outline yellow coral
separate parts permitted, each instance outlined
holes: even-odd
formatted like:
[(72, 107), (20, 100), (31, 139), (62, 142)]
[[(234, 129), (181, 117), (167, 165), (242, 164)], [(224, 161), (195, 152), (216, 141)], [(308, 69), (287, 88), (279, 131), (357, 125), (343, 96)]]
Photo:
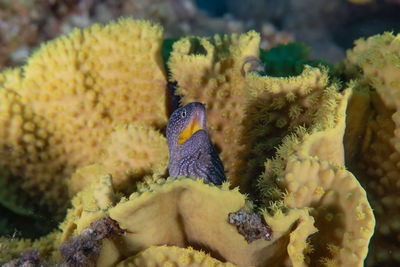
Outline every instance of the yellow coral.
[[(225, 183), (220, 188), (209, 184), (205, 184), (200, 180), (195, 180), (181, 177), (156, 180), (142, 187), (142, 193), (135, 192), (128, 199), (124, 198), (117, 204), (104, 209), (100, 204), (95, 192), (112, 192), (112, 184), (107, 176), (95, 180), (74, 198), (73, 202), (74, 208), (69, 211), (66, 221), (62, 224), (63, 234), (62, 241), (78, 234), (92, 222), (107, 213), (112, 219), (116, 220), (121, 228), (126, 230), (126, 235), (104, 240), (101, 253), (97, 262), (97, 266), (112, 266), (118, 263), (121, 258), (127, 258), (141, 253), (148, 254), (145, 250), (151, 246), (167, 244), (182, 247), (191, 246), (205, 251), (217, 259), (240, 265), (253, 265), (262, 266), (269, 262), (279, 263), (284, 261), (291, 262), (295, 266), (304, 266), (304, 258), (306, 239), (316, 231), (313, 218), (309, 215), (307, 209), (291, 209), (284, 213), (279, 210), (272, 216), (265, 212), (262, 213), (266, 221), (273, 229), (272, 241), (258, 240), (248, 244), (244, 237), (238, 233), (236, 226), (228, 224), (228, 213), (237, 211), (245, 206), (245, 196), (239, 193), (237, 189), (229, 190), (229, 184)], [(170, 257), (174, 257), (172, 251)], [(105, 202), (111, 203), (111, 200)]]
[(96, 163), (79, 168), (73, 175), (70, 181), (70, 189), (73, 194), (83, 189), (85, 185), (89, 183), (92, 178), (101, 175), (111, 174), (113, 177), (113, 185), (115, 189), (129, 194), (133, 191), (134, 181), (147, 175), (158, 174), (163, 174), (166, 172), (168, 163), (168, 150), (166, 140), (159, 132), (145, 125), (137, 125), (131, 124), (129, 125), (120, 125), (116, 127), (115, 131), (111, 133), (104, 143), (104, 147), (102, 150), (102, 155)]
[[(315, 160), (299, 160), (291, 159), (286, 166), (284, 180), (282, 184), (287, 190), (287, 196), (284, 202), (290, 207), (311, 207), (315, 209), (310, 213), (315, 217), (318, 233), (312, 240), (315, 250), (311, 257), (312, 261), (317, 261), (317, 259), (322, 257), (329, 258), (339, 266), (349, 265), (354, 266), (362, 266), (368, 251), (368, 246), (369, 240), (373, 233), (375, 224), (374, 217), (366, 197), (366, 193), (352, 174), (342, 168), (335, 167), (327, 161)], [(334, 244), (339, 249), (333, 254), (328, 248)]]
[(265, 159), (274, 155), (275, 146), (279, 144), (283, 137), (291, 132), (299, 125), (309, 126), (315, 122), (315, 116), (325, 98), (323, 89), (328, 85), (327, 71), (306, 66), (303, 72), (298, 76), (286, 78), (263, 76), (253, 70), (259, 68), (262, 64), (258, 61), (260, 36), (255, 32), (251, 31), (245, 34), (221, 37), (217, 35), (212, 38), (184, 38), (174, 44), (170, 59), (168, 63), (172, 74), (172, 79), (178, 82), (177, 95), (183, 95), (182, 101), (184, 105), (195, 100), (206, 104), (207, 112), (207, 121), (210, 137), (220, 151), (220, 155), (229, 179), (235, 185), (240, 185), (242, 191), (252, 191), (248, 188), (261, 173)]
[[(81, 166), (69, 183), (72, 192), (80, 191), (72, 201), (72, 206), (55, 241), (55, 246), (79, 233), (97, 219), (110, 215), (127, 234), (104, 240), (97, 266), (130, 264), (156, 252), (159, 263), (177, 259), (183, 263), (200, 256), (239, 265), (275, 265), (304, 266), (308, 264), (345, 265), (361, 265), (367, 253), (369, 240), (373, 232), (374, 219), (364, 191), (352, 174), (344, 169), (343, 137), (346, 105), (355, 83), (341, 93), (338, 84), (329, 81), (326, 69), (306, 67), (301, 75), (288, 78), (276, 78), (260, 75), (258, 57), (259, 36), (254, 32), (241, 35), (207, 38), (184, 38), (176, 43), (169, 62), (173, 80), (178, 82), (178, 94), (184, 94), (183, 102), (200, 101), (207, 104), (210, 135), (221, 155), (232, 182), (250, 189), (262, 173), (258, 182), (263, 204), (262, 216), (272, 229), (272, 241), (258, 240), (248, 244), (235, 226), (228, 224), (228, 214), (252, 205), (237, 189), (230, 189), (228, 182), (219, 187), (183, 177), (159, 179), (166, 165), (165, 140), (152, 127), (162, 127), (166, 121), (164, 97), (165, 78), (160, 63), (161, 29), (145, 22), (126, 20), (105, 27), (97, 26), (77, 32), (46, 45), (29, 60), (23, 77), (20, 69), (0, 74), (0, 124), (3, 128), (0, 153), (1, 159), (13, 172), (25, 176), (21, 186), (34, 195), (46, 191), (44, 201), (50, 201), (64, 187), (65, 177)], [(151, 173), (129, 198), (114, 193), (114, 189), (123, 190), (135, 175), (141, 177)], [(395, 128), (383, 115), (367, 131), (374, 133), (380, 124), (385, 132)], [(136, 125), (114, 129), (120, 122)], [(377, 101), (376, 108), (385, 111), (385, 105)], [(210, 256), (205, 257), (199, 250), (205, 250)], [(47, 71), (53, 73), (49, 78), (43, 76)], [(55, 252), (52, 259), (60, 261)], [(393, 204), (392, 199), (387, 199), (387, 205)], [(398, 161), (395, 154), (390, 160)], [(60, 202), (66, 199), (61, 195)]]
[(0, 75), (0, 141), (1, 149), (0, 154), (1, 164), (9, 167), (15, 175), (25, 177), (16, 182), (32, 197), (40, 198), (43, 204), (49, 205), (53, 210), (65, 203), (66, 198), (64, 181), (77, 167), (92, 163), (98, 159), (102, 144), (117, 124), (136, 122), (156, 127), (164, 127), (167, 121), (165, 98), (166, 81), (160, 53), (162, 41), (162, 28), (145, 21), (126, 19), (122, 19), (115, 23), (111, 23), (105, 26), (98, 25), (82, 30), (76, 29), (70, 34), (44, 44), (35, 54), (28, 59), (28, 63), (23, 68), (5, 72)]
[(112, 177), (109, 173), (105, 175), (99, 175), (95, 177), (91, 177), (91, 182), (73, 198), (72, 202), (73, 208), (69, 209), (66, 217), (63, 223), (59, 224), (62, 231), (62, 235), (59, 241), (59, 245), (66, 240), (73, 234), (79, 234), (84, 228), (89, 227), (90, 223), (105, 216), (107, 208), (111, 207), (114, 203), (116, 199), (112, 185)]
[[(365, 187), (369, 195), (377, 218), (377, 229), (371, 247), (371, 252), (367, 263), (378, 265), (400, 264), (399, 257), (400, 251), (398, 247), (400, 229), (399, 225), (400, 219), (400, 98), (400, 35), (395, 36), (391, 33), (385, 33), (364, 39), (360, 39), (355, 42), (355, 47), (347, 52), (346, 70), (356, 78), (360, 88), (365, 96), (360, 101), (359, 97), (353, 100), (360, 106), (366, 106), (368, 114), (361, 118), (357, 115), (360, 111), (350, 106), (347, 113), (349, 117), (353, 117), (352, 123), (359, 126), (359, 132), (360, 146), (356, 150), (351, 142), (346, 143), (346, 149), (354, 151), (353, 155), (347, 159), (348, 166), (357, 176)], [(347, 138), (352, 139), (354, 135), (352, 131), (346, 132)]]
[(347, 57), (348, 63), (358, 65), (362, 70), (362, 74), (367, 81), (377, 92), (383, 100), (386, 106), (390, 109), (397, 108), (399, 105), (400, 85), (399, 68), (400, 61), (399, 57), (400, 43), (399, 39), (400, 35), (395, 36), (391, 33), (387, 32), (381, 35), (377, 35), (370, 37), (366, 40), (362, 39), (355, 41), (355, 47), (347, 52)]
[[(333, 168), (343, 168), (344, 160), (343, 137), (345, 126), (345, 113), (348, 99), (355, 84), (349, 84), (350, 88), (341, 93), (339, 84), (329, 81), (326, 69), (306, 67), (300, 76), (285, 78), (278, 78), (263, 76), (252, 70), (257, 63), (259, 38), (253, 31), (240, 36), (205, 38), (188, 38), (176, 43), (169, 63), (173, 79), (177, 81), (179, 86), (177, 93), (183, 95), (183, 102), (199, 101), (206, 103), (211, 138), (221, 150), (221, 157), (226, 165), (230, 180), (255, 196), (252, 187), (265, 166), (265, 171), (258, 184), (267, 207), (275, 211), (281, 204), (269, 201), (282, 199), (287, 207), (313, 207), (316, 224), (321, 230), (309, 243), (313, 248), (322, 247), (319, 242), (324, 240), (337, 246), (339, 253), (329, 254), (323, 249), (315, 249), (309, 257), (311, 262), (317, 262), (323, 259), (344, 264), (361, 265), (366, 255), (369, 241), (374, 229), (374, 219), (364, 191), (352, 175), (347, 173), (346, 179), (352, 181), (353, 188), (340, 188), (334, 183), (324, 183), (325, 173), (313, 172), (309, 173), (306, 165), (294, 172), (290, 170), (292, 161), (323, 162)], [(321, 224), (326, 220), (333, 227), (340, 212), (323, 213), (324, 208), (334, 205), (339, 209), (348, 208), (346, 200), (354, 204), (348, 212), (354, 216), (349, 216), (340, 229), (344, 233), (337, 233), (339, 237), (330, 235)], [(298, 262), (303, 264), (307, 261), (303, 254), (299, 254)], [(350, 192), (354, 195), (354, 203), (347, 199)], [(337, 191), (337, 199), (327, 197)], [(354, 230), (354, 225), (361, 227), (361, 233)], [(199, 66), (196, 73), (189, 65)], [(310, 185), (301, 179), (310, 179)], [(304, 251), (308, 246), (306, 242), (302, 246)], [(302, 197), (310, 200), (301, 202)], [(318, 200), (326, 199), (326, 203)], [(298, 205), (293, 204), (299, 199)]]
[[(320, 262), (328, 266), (348, 266), (362, 266), (368, 251), (369, 240), (374, 232), (375, 220), (365, 192), (354, 176), (344, 169), (344, 154), (342, 140), (345, 127), (345, 116), (347, 101), (353, 88), (346, 89), (342, 94), (332, 88), (325, 91), (325, 102), (317, 113), (316, 122), (308, 133), (303, 129), (298, 129), (297, 133), (285, 139), (277, 152), (277, 157), (273, 159), (260, 182), (260, 186), (271, 186), (270, 180), (275, 179), (285, 193), (283, 200), (288, 207), (294, 208), (309, 207), (313, 208), (311, 214), (315, 219), (315, 225), (319, 231), (311, 239), (311, 244), (314, 249), (309, 256), (311, 262)], [(333, 247), (338, 248), (332, 251)], [(327, 113), (331, 117), (326, 117)]]
[[(300, 267), (307, 266), (307, 262), (309, 262), (309, 254), (306, 248), (308, 245), (308, 240), (319, 230), (314, 225), (314, 219), (311, 215), (310, 217), (308, 208), (302, 209), (291, 209), (285, 213), (278, 209), (277, 209), (272, 217), (264, 213), (264, 218), (271, 227), (275, 234), (278, 233), (286, 238), (287, 245), (280, 244), (281, 248), (279, 249), (282, 253), (284, 251), (289, 255), (282, 261), (295, 267)], [(285, 234), (294, 220), (297, 224), (296, 228), (291, 230), (289, 237), (285, 235)], [(273, 256), (275, 257), (266, 263), (270, 264), (274, 262), (277, 263), (280, 261), (275, 258), (277, 255)], [(278, 245), (279, 243), (277, 241), (276, 245)], [(279, 254), (278, 251), (275, 252)], [(282, 242), (284, 239), (281, 239)]]
[(173, 266), (182, 267), (186, 266), (201, 267), (206, 267), (211, 266), (220, 267), (224, 266), (228, 267), (232, 267), (237, 266), (230, 263), (223, 263), (215, 259), (201, 251), (197, 251), (190, 247), (188, 248), (181, 248), (174, 246), (153, 246), (136, 255), (130, 257), (127, 259), (122, 261), (116, 265), (116, 267), (131, 266), (143, 267), (152, 266)]

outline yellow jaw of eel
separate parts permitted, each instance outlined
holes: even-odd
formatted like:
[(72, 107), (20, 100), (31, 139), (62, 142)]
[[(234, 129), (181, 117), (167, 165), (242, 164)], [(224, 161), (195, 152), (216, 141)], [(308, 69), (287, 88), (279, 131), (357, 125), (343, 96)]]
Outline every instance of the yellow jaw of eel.
[(179, 146), (185, 142), (187, 140), (197, 131), (201, 129), (203, 129), (202, 120), (202, 116), (198, 115), (200, 114), (195, 114), (191, 120), (189, 124), (180, 134), (178, 140), (178, 146)]

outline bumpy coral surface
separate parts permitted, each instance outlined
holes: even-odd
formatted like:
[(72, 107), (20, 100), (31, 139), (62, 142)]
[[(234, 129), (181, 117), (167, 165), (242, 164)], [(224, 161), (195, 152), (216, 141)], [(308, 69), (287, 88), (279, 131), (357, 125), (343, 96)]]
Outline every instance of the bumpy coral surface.
[[(358, 126), (361, 145), (356, 149), (350, 141), (355, 137), (354, 130), (346, 133), (349, 141), (345, 146), (354, 151), (354, 156), (347, 159), (351, 170), (355, 173), (367, 190), (377, 217), (377, 230), (371, 246), (371, 252), (367, 264), (388, 265), (398, 265), (400, 261), (400, 251), (398, 247), (400, 234), (400, 104), (400, 35), (394, 36), (391, 32), (356, 41), (356, 45), (353, 50), (348, 51), (348, 60), (346, 64), (349, 73), (352, 72), (358, 80), (359, 93), (354, 100), (357, 105), (349, 108), (348, 114), (353, 117), (352, 122)], [(357, 115), (360, 111), (357, 106), (368, 110), (363, 116)]]
[(61, 37), (42, 46), (28, 61), (27, 65), (22, 69), (11, 70), (0, 74), (0, 129), (1, 143), (0, 164), (9, 168), (14, 176), (21, 176), (13, 182), (32, 197), (40, 197), (42, 205), (46, 204), (52, 207), (53, 212), (57, 207), (65, 205), (66, 196), (65, 179), (78, 167), (94, 162), (99, 158), (103, 143), (118, 124), (135, 122), (144, 123), (151, 127), (163, 127), (167, 120), (165, 100), (165, 89), (166, 81), (162, 67), (160, 51), (162, 40), (162, 28), (145, 21), (121, 20), (117, 23), (112, 23), (106, 26), (95, 25), (82, 31), (77, 29), (67, 37)]
[(69, 210), (65, 219), (60, 225), (60, 229), (62, 230), (62, 235), (60, 238), (60, 243), (66, 241), (74, 231), (77, 235), (84, 229), (90, 226), (90, 223), (102, 218), (105, 217), (105, 211), (115, 203), (116, 198), (112, 184), (112, 179), (111, 175), (105, 175), (103, 176), (92, 177), (90, 184), (89, 184), (73, 198), (72, 202), (73, 208)]
[(182, 267), (186, 266), (201, 267), (213, 266), (220, 267), (233, 267), (237, 265), (229, 263), (224, 263), (213, 258), (209, 255), (201, 251), (194, 250), (191, 247), (187, 248), (182, 248), (174, 246), (152, 246), (137, 255), (130, 257), (116, 265), (118, 267), (123, 267), (136, 266), (140, 267), (153, 266), (175, 266)]
[(69, 188), (74, 195), (85, 187), (94, 177), (109, 174), (113, 175), (113, 184), (116, 190), (127, 193), (131, 193), (134, 189), (134, 181), (144, 177), (146, 175), (159, 174), (163, 174), (167, 171), (168, 159), (168, 151), (166, 139), (160, 132), (146, 125), (138, 125), (131, 124), (127, 125), (120, 125), (112, 132), (104, 143), (100, 159), (95, 163), (78, 168), (69, 181)]

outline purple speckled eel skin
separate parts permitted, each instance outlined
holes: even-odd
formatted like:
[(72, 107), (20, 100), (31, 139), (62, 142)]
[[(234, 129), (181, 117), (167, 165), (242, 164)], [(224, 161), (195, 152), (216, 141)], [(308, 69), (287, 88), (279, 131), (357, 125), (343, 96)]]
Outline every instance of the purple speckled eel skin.
[(226, 179), (222, 162), (209, 139), (206, 127), (206, 113), (205, 106), (201, 103), (195, 101), (175, 110), (169, 119), (166, 132), (169, 151), (169, 175), (173, 177), (181, 176), (192, 176), (198, 178), (203, 178), (206, 182), (218, 185), (222, 184)]

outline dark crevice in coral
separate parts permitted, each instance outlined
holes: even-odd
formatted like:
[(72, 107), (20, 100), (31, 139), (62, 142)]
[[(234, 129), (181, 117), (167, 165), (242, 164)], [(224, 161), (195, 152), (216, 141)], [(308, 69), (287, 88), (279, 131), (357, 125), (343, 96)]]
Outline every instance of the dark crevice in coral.
[[(178, 212), (176, 220), (178, 228), (181, 229), (185, 229), (184, 220), (181, 214), (179, 213)], [(186, 235), (183, 235), (185, 239), (184, 238), (184, 242), (185, 246), (188, 246), (189, 244), (189, 242)]]
[(166, 100), (167, 112), (168, 112), (167, 116), (169, 117), (175, 109), (177, 109), (179, 106), (180, 101), (181, 97), (175, 94), (177, 83), (174, 81), (170, 81), (171, 74), (170, 70), (168, 66), (168, 62), (172, 51), (173, 44), (179, 40), (179, 38), (166, 38), (165, 40), (164, 38), (162, 45), (161, 54), (163, 62), (163, 64), (166, 74), (168, 81), (166, 94), (167, 94)]
[[(380, 181), (382, 175), (378, 172), (382, 170), (381, 162), (374, 160), (372, 156), (376, 158), (383, 159), (382, 152), (391, 151), (390, 145), (381, 140), (382, 136), (389, 139), (394, 137), (395, 126), (393, 121), (385, 120), (388, 118), (393, 118), (395, 110), (387, 108), (384, 104), (382, 99), (376, 91), (370, 90), (368, 93), (370, 97), (367, 120), (362, 125), (363, 129), (357, 141), (361, 143), (356, 145), (350, 140), (344, 143), (346, 153), (346, 166), (357, 178), (361, 185), (366, 191), (369, 202), (376, 216), (376, 230), (370, 241), (369, 252), (365, 260), (366, 266), (397, 266), (396, 260), (392, 253), (398, 242), (397, 236), (392, 234), (393, 229), (387, 229), (387, 215), (396, 213), (396, 208), (394, 204), (391, 211), (392, 207), (383, 205), (382, 200), (387, 195), (395, 193), (396, 185), (388, 186), (384, 188)], [(345, 139), (350, 139), (348, 130), (345, 131)], [(355, 151), (351, 150), (355, 145), (359, 149)], [(350, 121), (356, 125), (360, 123), (359, 121)], [(348, 151), (352, 151), (351, 155), (347, 157)], [(385, 164), (390, 164), (390, 161), (386, 161)], [(364, 144), (367, 139), (369, 144)], [(362, 147), (368, 147), (368, 149), (362, 149)], [(381, 252), (386, 250), (387, 254)], [(389, 192), (391, 188), (394, 192)], [(380, 155), (378, 158), (374, 155)], [(350, 117), (348, 113), (346, 117)]]
[(118, 185), (118, 188), (114, 188), (118, 193), (123, 195), (126, 197), (137, 191), (138, 182), (139, 183), (143, 182), (143, 177), (148, 176), (152, 176), (153, 172), (149, 170), (145, 171), (141, 172), (143, 173), (135, 173), (127, 174), (126, 180)]
[[(266, 159), (275, 157), (277, 149), (276, 149), (281, 143), (284, 137), (290, 133), (289, 127), (277, 128), (274, 125), (279, 118), (277, 114), (269, 104), (272, 99), (264, 99), (260, 97), (248, 104), (244, 120), (244, 128), (240, 142), (245, 145), (244, 151), (240, 153), (239, 157), (245, 164), (237, 170), (236, 176), (241, 177), (246, 177), (246, 179), (241, 179), (242, 183), (239, 185), (242, 193), (249, 193), (249, 199), (253, 201), (255, 205), (262, 204), (264, 199), (256, 184), (256, 181), (265, 170), (264, 164)], [(255, 116), (255, 114), (265, 114), (263, 117)], [(280, 111), (281, 114), (288, 114), (288, 112)]]
[[(203, 251), (209, 254), (216, 259), (220, 260), (221, 261), (226, 261), (220, 253), (211, 249), (211, 248), (199, 243), (188, 240), (186, 235), (183, 235), (185, 239), (183, 240), (184, 242), (184, 246), (187, 247), (191, 247), (199, 251)], [(178, 225), (178, 228), (181, 229), (185, 229), (184, 220), (181, 214), (178, 213), (176, 220)]]
[(311, 261), (309, 266), (320, 266), (321, 262), (317, 260), (323, 258), (327, 259), (331, 259), (336, 257), (337, 249), (341, 248), (342, 246), (345, 231), (342, 230), (346, 229), (346, 220), (345, 213), (342, 208), (338, 205), (321, 206), (321, 204), (316, 204), (311, 206), (320, 207), (314, 210), (310, 213), (315, 219), (315, 226), (319, 231), (319, 235), (312, 235), (310, 238), (314, 249), (312, 254), (310, 254)]
[(191, 46), (188, 55), (207, 55), (207, 51), (201, 44), (200, 39), (196, 38), (191, 38), (190, 41)]

